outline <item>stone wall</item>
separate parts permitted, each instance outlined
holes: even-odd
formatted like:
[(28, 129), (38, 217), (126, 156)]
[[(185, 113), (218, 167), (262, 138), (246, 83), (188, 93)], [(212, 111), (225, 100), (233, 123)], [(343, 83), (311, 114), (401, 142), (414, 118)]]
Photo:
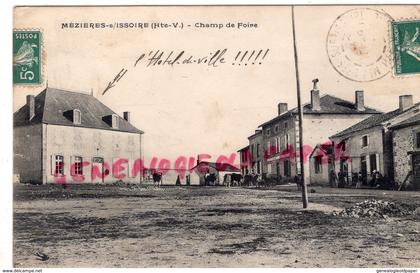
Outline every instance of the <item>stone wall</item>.
[[(420, 131), (420, 125), (399, 129), (393, 132), (393, 146), (394, 164), (394, 168), (395, 182), (402, 183), (406, 177), (409, 171), (412, 171), (412, 162), (411, 155), (408, 154), (408, 152), (419, 151), (419, 149), (415, 150), (415, 133)], [(413, 181), (412, 175), (409, 179), (409, 183)]]

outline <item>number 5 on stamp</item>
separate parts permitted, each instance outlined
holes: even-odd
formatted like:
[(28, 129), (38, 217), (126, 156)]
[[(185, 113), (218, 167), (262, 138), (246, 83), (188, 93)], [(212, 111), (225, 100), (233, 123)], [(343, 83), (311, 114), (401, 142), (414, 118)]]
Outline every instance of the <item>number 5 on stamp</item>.
[(41, 31), (13, 31), (13, 82), (16, 84), (37, 84), (41, 83)]
[(392, 37), (393, 49), (395, 72), (396, 75), (412, 74), (416, 73), (420, 73), (420, 20), (418, 21), (412, 21), (392, 22)]

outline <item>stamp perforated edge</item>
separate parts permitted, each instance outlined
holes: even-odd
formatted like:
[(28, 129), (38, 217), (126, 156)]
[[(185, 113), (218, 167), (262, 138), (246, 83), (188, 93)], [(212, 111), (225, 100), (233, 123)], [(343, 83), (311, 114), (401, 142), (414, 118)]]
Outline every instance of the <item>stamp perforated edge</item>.
[(394, 51), (393, 30), (393, 28), (392, 30), (394, 24), (412, 22), (416, 21), (420, 22), (420, 17), (410, 16), (412, 17), (400, 17), (389, 22), (388, 31), (388, 35), (390, 40), (391, 46), (391, 51), (392, 77), (395, 78), (399, 78), (399, 79), (403, 78), (407, 78), (418, 77), (420, 74), (419, 72), (408, 73), (404, 73), (400, 74), (396, 73), (395, 58)]
[(38, 31), (41, 33), (40, 42), (40, 63), (41, 61), (40, 68), (40, 79), (39, 83), (17, 83), (13, 82), (13, 87), (17, 86), (22, 87), (33, 88), (43, 86), (45, 81), (44, 73), (45, 69), (46, 59), (46, 55), (44, 45), (44, 32), (42, 28), (13, 28), (12, 30), (12, 34), (16, 31)]

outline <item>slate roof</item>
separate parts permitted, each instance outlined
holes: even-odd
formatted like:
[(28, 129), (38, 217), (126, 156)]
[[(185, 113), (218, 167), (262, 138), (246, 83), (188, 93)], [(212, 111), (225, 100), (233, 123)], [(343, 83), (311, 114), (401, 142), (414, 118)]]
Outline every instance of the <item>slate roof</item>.
[(240, 172), (240, 169), (228, 163), (219, 163), (202, 161), (197, 164), (197, 165), (190, 169), (192, 170), (198, 168), (200, 165), (202, 169), (199, 170), (205, 172), (206, 172), (209, 166), (215, 169), (220, 172)]
[(258, 131), (254, 132), (255, 133), (251, 135), (247, 138), (249, 139), (255, 137), (253, 136), (261, 135), (262, 134), (262, 130), (256, 130)]
[[(339, 132), (331, 137), (338, 137), (353, 133), (359, 131), (371, 128), (382, 125), (385, 122), (391, 119), (408, 110), (408, 109), (402, 111), (399, 109), (398, 109), (379, 115), (375, 115), (371, 116), (340, 132)], [(409, 108), (410, 109), (416, 106), (420, 104), (420, 103), (418, 103)]]
[[(127, 132), (143, 134), (144, 132), (135, 127), (118, 115), (119, 119), (119, 128), (117, 129), (112, 128), (108, 123), (103, 120), (103, 116), (108, 116), (116, 113), (101, 102), (96, 98), (88, 94), (74, 92), (52, 88), (47, 88), (35, 97), (35, 115), (29, 122), (28, 115), (29, 108), (26, 104), (14, 113), (14, 127), (43, 123), (48, 124), (92, 128)], [(81, 110), (82, 124), (74, 124), (72, 120), (67, 117), (64, 113), (76, 109)]]
[(416, 115), (411, 117), (390, 127), (392, 129), (398, 129), (407, 127), (415, 125), (420, 125), (420, 114), (418, 114)]
[[(307, 103), (302, 106), (303, 110), (303, 114), (343, 114), (347, 115), (358, 114), (381, 114), (382, 112), (370, 107), (365, 106), (365, 109), (362, 111), (358, 111), (356, 108), (355, 103), (327, 94), (320, 97), (320, 111), (315, 111), (311, 109), (311, 103)], [(280, 120), (284, 118), (298, 113), (298, 108), (296, 107), (260, 125), (259, 127), (262, 127), (273, 122)]]
[(237, 152), (245, 151), (245, 150), (249, 149), (249, 145), (246, 146), (238, 150)]

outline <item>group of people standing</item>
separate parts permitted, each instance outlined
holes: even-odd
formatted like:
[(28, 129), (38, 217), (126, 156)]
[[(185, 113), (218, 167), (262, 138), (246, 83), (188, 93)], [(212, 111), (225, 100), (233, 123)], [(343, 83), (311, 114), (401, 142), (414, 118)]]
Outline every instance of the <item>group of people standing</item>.
[(387, 182), (383, 175), (377, 170), (373, 170), (370, 176), (370, 181), (367, 175), (360, 172), (355, 172), (351, 174), (351, 179), (349, 179), (348, 173), (339, 171), (337, 174), (334, 170), (331, 170), (329, 176), (329, 182), (331, 187), (336, 187), (341, 188), (348, 187), (361, 188), (362, 185), (377, 188), (383, 188), (388, 186), (386, 182)]

